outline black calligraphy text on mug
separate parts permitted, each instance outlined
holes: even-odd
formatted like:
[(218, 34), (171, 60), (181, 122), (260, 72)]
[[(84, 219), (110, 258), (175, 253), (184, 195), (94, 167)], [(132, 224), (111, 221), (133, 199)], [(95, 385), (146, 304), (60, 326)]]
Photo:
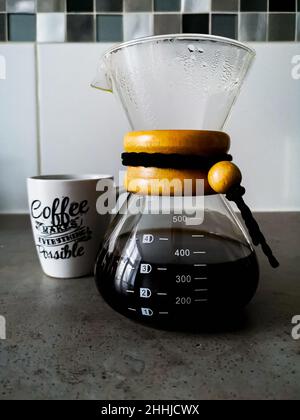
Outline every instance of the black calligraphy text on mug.
[(40, 200), (34, 200), (31, 204), (31, 215), (35, 222), (35, 228), (38, 232), (38, 242), (36, 245), (39, 253), (46, 259), (66, 259), (80, 257), (84, 255), (84, 247), (79, 245), (79, 243), (87, 241), (91, 239), (91, 231), (88, 227), (84, 225), (84, 220), (83, 216), (89, 212), (88, 200), (84, 200), (80, 202), (72, 202), (68, 196), (61, 199), (57, 197), (53, 201), (52, 206), (44, 206)]

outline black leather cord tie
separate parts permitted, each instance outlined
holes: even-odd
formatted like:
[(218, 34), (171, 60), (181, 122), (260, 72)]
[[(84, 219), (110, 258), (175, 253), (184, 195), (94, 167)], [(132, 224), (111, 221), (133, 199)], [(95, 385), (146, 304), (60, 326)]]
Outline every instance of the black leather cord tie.
[(267, 243), (265, 238), (259, 227), (258, 223), (254, 218), (250, 209), (243, 200), (243, 196), (246, 192), (245, 188), (239, 185), (233, 188), (226, 194), (226, 198), (230, 201), (234, 201), (237, 206), (241, 212), (242, 217), (248, 230), (253, 242), (255, 246), (261, 245), (262, 250), (267, 257), (272, 267), (276, 269), (280, 265), (278, 261), (274, 256), (270, 247)]
[(147, 167), (163, 168), (184, 169), (209, 169), (216, 163), (222, 161), (232, 161), (232, 156), (228, 154), (222, 154), (211, 156), (188, 155), (178, 154), (147, 153), (123, 153), (121, 157), (122, 157), (122, 165), (127, 166), (140, 167), (138, 166)]
[[(219, 162), (226, 161), (232, 162), (232, 156), (226, 153), (217, 155), (209, 156), (174, 154), (150, 153), (122, 153), (122, 162), (123, 166), (164, 168), (185, 169), (197, 169), (208, 170)], [(236, 204), (241, 213), (243, 219), (248, 230), (254, 245), (257, 246), (261, 245), (262, 250), (267, 257), (272, 267), (275, 268), (279, 267), (279, 263), (273, 254), (272, 251), (259, 227), (258, 223), (254, 218), (250, 209), (243, 200), (243, 196), (246, 192), (245, 188), (239, 185), (234, 187), (226, 194), (226, 198)]]

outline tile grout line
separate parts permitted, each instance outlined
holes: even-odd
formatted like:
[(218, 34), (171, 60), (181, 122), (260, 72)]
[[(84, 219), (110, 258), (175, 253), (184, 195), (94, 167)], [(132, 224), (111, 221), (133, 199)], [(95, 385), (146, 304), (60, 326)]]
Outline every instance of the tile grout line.
[(270, 16), (269, 11), (269, 0), (267, 0), (267, 13), (266, 11), (267, 15), (266, 28), (266, 42), (270, 41), (269, 40), (269, 19), (270, 21), (269, 16)]
[(96, 10), (96, 0), (93, 0), (93, 20), (94, 32), (93, 36), (94, 38), (94, 42), (97, 42), (97, 20), (96, 15), (97, 17)]
[[(40, 12), (36, 14), (42, 14), (42, 15), (63, 13), (67, 15), (113, 15), (126, 14), (130, 15), (135, 14), (133, 15), (148, 14), (157, 14), (170, 15), (175, 14), (186, 15), (186, 14), (190, 15), (209, 14), (209, 13), (214, 14), (235, 14), (239, 13), (252, 14), (258, 14), (267, 13), (267, 10), (245, 11), (231, 10), (227, 11), (225, 10), (223, 11), (212, 11), (192, 12), (170, 11), (138, 11), (134, 12), (116, 11), (115, 12), (111, 11), (106, 12), (102, 11), (88, 12)], [(270, 11), (269, 14), (281, 14), (279, 15), (292, 14), (296, 13), (299, 11)], [(31, 15), (36, 13), (16, 13), (0, 12), (1, 14), (5, 14), (12, 15), (10, 14), (19, 15)]]
[(8, 42), (9, 36), (9, 21), (7, 12), (6, 11), (5, 20), (5, 30), (6, 42)]
[(209, 35), (213, 35), (212, 19), (213, 15), (212, 6), (212, 0), (210, 0), (209, 3), (209, 8), (208, 12), (209, 16), (209, 26), (208, 33)]
[[(298, 39), (298, 25), (300, 21), (298, 18), (300, 16), (300, 14), (298, 12), (298, 4), (300, 0), (296, 0), (296, 15), (295, 30), (295, 40), (297, 43)], [(299, 16), (297, 15), (299, 14)]]
[(238, 18), (238, 41), (240, 41), (241, 37), (241, 16), (242, 18), (241, 11), (241, 0), (238, 0), (238, 8), (237, 12)]
[(64, 26), (65, 24), (64, 31), (64, 43), (67, 43), (68, 42), (67, 37), (67, 15), (66, 10), (67, 6), (66, 5), (66, 1), (65, 3), (64, 19)]
[[(196, 12), (190, 11), (191, 12), (177, 10), (165, 11), (133, 11), (129, 11), (125, 12), (123, 9), (123, 14), (150, 14), (148, 13), (169, 15), (172, 14), (184, 14), (182, 15), (189, 14), (193, 15), (202, 14), (210, 14), (208, 13), (217, 14), (234, 14), (239, 12), (244, 13), (254, 14), (261, 13), (266, 13), (268, 10), (238, 10), (235, 9), (231, 10), (226, 10), (200, 11)], [(62, 11), (44, 12), (37, 12), (39, 13), (31, 12), (32, 13), (26, 12), (13, 12), (1, 11), (0, 13), (3, 14), (25, 15), (40, 14), (44, 15), (51, 14), (63, 13), (67, 15), (92, 15), (96, 13), (98, 15), (109, 15), (122, 14), (122, 11), (97, 11), (90, 12), (92, 11), (84, 12), (66, 12)], [(270, 14), (288, 14), (295, 13), (295, 11), (270, 11)]]
[(37, 168), (38, 176), (42, 175), (41, 174), (41, 134), (40, 113), (40, 90), (39, 85), (40, 87), (39, 78), (39, 60), (38, 43), (35, 43), (34, 52), (35, 50), (35, 75), (36, 107), (36, 141), (37, 163)]

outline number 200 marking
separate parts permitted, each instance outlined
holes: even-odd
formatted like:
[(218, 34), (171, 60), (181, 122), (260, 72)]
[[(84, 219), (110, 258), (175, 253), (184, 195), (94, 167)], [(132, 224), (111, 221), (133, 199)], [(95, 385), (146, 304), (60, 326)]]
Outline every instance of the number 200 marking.
[(176, 305), (184, 305), (188, 304), (188, 305), (192, 303), (192, 301), (191, 297), (176, 297)]

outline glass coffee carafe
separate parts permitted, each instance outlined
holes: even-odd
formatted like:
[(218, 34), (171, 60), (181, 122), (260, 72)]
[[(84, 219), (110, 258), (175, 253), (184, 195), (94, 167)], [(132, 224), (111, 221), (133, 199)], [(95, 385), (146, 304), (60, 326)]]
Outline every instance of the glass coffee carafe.
[[(204, 179), (202, 192), (191, 191), (187, 197), (177, 193), (155, 195), (128, 189), (129, 193), (121, 211), (115, 216), (97, 259), (95, 271), (97, 286), (102, 296), (110, 306), (127, 317), (161, 327), (168, 326), (189, 328), (219, 315), (237, 311), (249, 303), (256, 291), (259, 277), (257, 259), (249, 238), (242, 225), (224, 196), (209, 190)], [(201, 35), (167, 35), (141, 39), (119, 45), (105, 53), (93, 86), (98, 88), (116, 93), (123, 106), (133, 130), (138, 131), (182, 130), (221, 131), (237, 96), (255, 54), (253, 50), (238, 42), (224, 38)]]

